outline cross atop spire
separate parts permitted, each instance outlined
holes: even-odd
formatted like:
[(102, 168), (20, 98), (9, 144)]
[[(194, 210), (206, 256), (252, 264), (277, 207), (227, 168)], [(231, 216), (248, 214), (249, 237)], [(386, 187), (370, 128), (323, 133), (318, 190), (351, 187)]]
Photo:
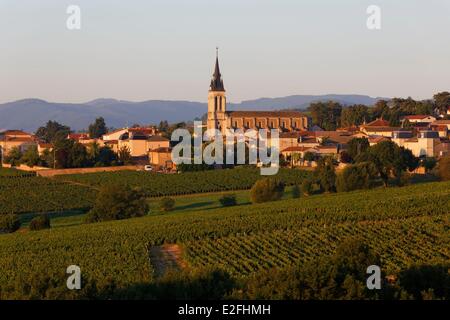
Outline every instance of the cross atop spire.
[(218, 52), (219, 48), (217, 46), (216, 49), (216, 59), (215, 68), (212, 80), (211, 79), (210, 90), (213, 91), (225, 91), (223, 81), (221, 78), (220, 68), (219, 65)]

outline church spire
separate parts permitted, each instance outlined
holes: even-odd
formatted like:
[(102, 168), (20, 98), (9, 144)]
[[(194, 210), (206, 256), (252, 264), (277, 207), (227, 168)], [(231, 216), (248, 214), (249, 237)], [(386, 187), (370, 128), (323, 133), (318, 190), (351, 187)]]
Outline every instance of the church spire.
[(221, 77), (220, 69), (219, 65), (218, 52), (218, 47), (216, 47), (216, 59), (215, 68), (212, 80), (211, 79), (210, 90), (213, 91), (225, 91), (223, 81)]

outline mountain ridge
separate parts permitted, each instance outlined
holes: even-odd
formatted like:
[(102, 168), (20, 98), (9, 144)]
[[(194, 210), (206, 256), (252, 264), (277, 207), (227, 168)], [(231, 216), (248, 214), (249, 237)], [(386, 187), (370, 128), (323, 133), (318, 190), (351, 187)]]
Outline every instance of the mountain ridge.
[[(70, 127), (74, 130), (83, 130), (98, 117), (103, 117), (109, 127), (122, 127), (136, 123), (143, 124), (158, 124), (161, 120), (166, 120), (171, 123), (192, 120), (200, 117), (207, 112), (207, 103), (184, 100), (147, 100), (138, 102), (108, 98), (101, 98), (82, 103), (68, 103), (50, 102), (42, 99), (30, 98), (0, 104), (0, 130), (17, 129), (33, 132), (50, 120), (57, 121)], [(228, 103), (228, 110), (259, 110), (263, 111), (287, 109), (305, 109), (313, 102), (333, 100), (344, 105), (360, 104), (373, 105), (377, 100), (384, 99), (388, 100), (391, 98), (371, 97), (366, 95), (348, 94), (328, 94), (324, 95), (293, 95), (282, 97), (269, 98), (265, 97), (251, 100), (245, 100), (238, 103)]]

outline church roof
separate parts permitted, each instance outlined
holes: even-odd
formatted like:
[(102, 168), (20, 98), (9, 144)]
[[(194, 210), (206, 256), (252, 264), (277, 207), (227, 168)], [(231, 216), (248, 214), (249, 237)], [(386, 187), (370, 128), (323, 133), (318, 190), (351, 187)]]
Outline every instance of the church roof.
[(230, 111), (226, 112), (228, 116), (233, 117), (256, 117), (283, 118), (302, 117), (306, 116), (302, 113), (297, 111)]
[(225, 91), (224, 85), (221, 76), (220, 70), (218, 57), (218, 53), (217, 52), (216, 59), (215, 68), (212, 80), (211, 79), (210, 90), (213, 91)]

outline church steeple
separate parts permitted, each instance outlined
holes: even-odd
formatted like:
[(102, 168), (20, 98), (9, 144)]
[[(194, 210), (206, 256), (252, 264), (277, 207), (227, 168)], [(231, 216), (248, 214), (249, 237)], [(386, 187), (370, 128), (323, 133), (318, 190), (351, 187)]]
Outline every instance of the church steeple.
[(212, 80), (211, 81), (210, 87), (210, 91), (225, 91), (224, 85), (221, 76), (219, 64), (218, 53), (218, 48), (216, 48), (216, 59), (215, 68)]

